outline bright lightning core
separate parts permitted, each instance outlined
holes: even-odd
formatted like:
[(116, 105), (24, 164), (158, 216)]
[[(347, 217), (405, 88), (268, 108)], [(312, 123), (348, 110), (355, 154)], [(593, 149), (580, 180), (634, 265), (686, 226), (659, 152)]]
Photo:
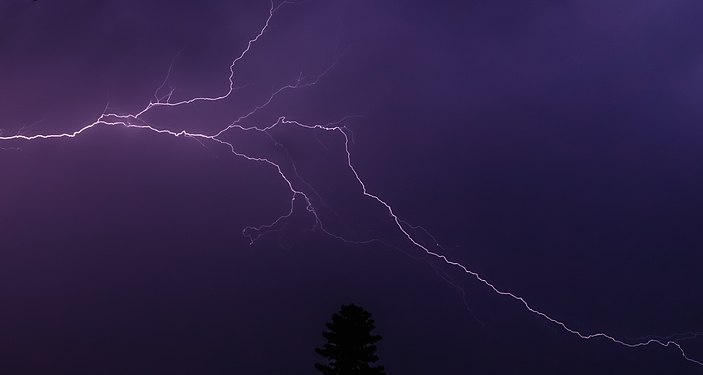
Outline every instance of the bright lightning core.
[(328, 209), (314, 187), (303, 178), (291, 158), (285, 163), (240, 150), (231, 139), (234, 133), (254, 133), (268, 138), (275, 144), (282, 147), (271, 134), (274, 129), (281, 127), (294, 127), (307, 130), (316, 134), (327, 133), (340, 138), (346, 166), (353, 177), (361, 194), (384, 211), (399, 236), (403, 237), (407, 247), (413, 247), (451, 267), (459, 270), (483, 284), (495, 293), (509, 298), (523, 306), (525, 310), (561, 328), (564, 332), (586, 340), (598, 339), (630, 348), (635, 348), (652, 345), (675, 348), (685, 360), (703, 366), (703, 361), (694, 358), (685, 351), (681, 341), (698, 338), (702, 333), (693, 332), (663, 337), (646, 337), (638, 341), (619, 338), (603, 332), (582, 332), (530, 304), (526, 299), (509, 291), (500, 289), (467, 266), (451, 259), (443, 253), (441, 247), (425, 245), (416, 232), (437, 242), (434, 237), (422, 228), (410, 225), (402, 219), (392, 206), (379, 196), (374, 194), (354, 165), (351, 150), (353, 135), (347, 124), (353, 115), (331, 123), (311, 123), (282, 116), (265, 125), (252, 125), (250, 122), (254, 116), (268, 108), (278, 97), (286, 92), (310, 88), (319, 83), (334, 66), (334, 62), (313, 77), (298, 76), (288, 84), (275, 88), (268, 97), (234, 120), (215, 131), (203, 132), (183, 129), (175, 130), (160, 127), (148, 121), (148, 116), (157, 110), (167, 111), (192, 106), (198, 103), (215, 103), (230, 100), (238, 86), (237, 75), (240, 62), (248, 56), (262, 37), (269, 31), (272, 19), (281, 8), (291, 4), (285, 1), (280, 3), (272, 2), (268, 14), (259, 30), (246, 44), (245, 48), (235, 55), (229, 66), (225, 91), (211, 95), (193, 96), (187, 99), (175, 100), (174, 89), (166, 89), (167, 77), (154, 93), (153, 99), (133, 113), (121, 113), (110, 111), (108, 106), (92, 123), (64, 133), (31, 133), (23, 129), (14, 134), (0, 133), (0, 151), (20, 151), (22, 143), (43, 140), (60, 141), (78, 137), (89, 131), (95, 131), (105, 127), (122, 127), (138, 132), (148, 132), (164, 136), (181, 138), (197, 141), (205, 147), (223, 147), (234, 156), (260, 165), (276, 174), (289, 191), (290, 205), (281, 215), (264, 224), (248, 226), (242, 229), (243, 236), (253, 243), (263, 236), (276, 231), (293, 215), (300, 201), (314, 223), (312, 228), (341, 241), (358, 244), (377, 242), (387, 244), (381, 239), (374, 238), (354, 239), (330, 228), (321, 212)]

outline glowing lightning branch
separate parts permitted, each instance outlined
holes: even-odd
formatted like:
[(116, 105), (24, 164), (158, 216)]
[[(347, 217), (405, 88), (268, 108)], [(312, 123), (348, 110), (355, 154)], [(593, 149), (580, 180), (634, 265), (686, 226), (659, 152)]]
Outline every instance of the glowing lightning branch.
[[(237, 65), (266, 32), (271, 20), (278, 9), (289, 1), (282, 2), (277, 5), (272, 1), (266, 20), (256, 36), (249, 40), (244, 49), (231, 63), (229, 67), (228, 88), (223, 95), (195, 97), (185, 100), (171, 102), (173, 88), (165, 95), (159, 95), (166, 83), (167, 77), (154, 93), (154, 101), (150, 101), (143, 109), (135, 113), (127, 115), (107, 112), (107, 108), (94, 122), (72, 132), (56, 134), (39, 134), (29, 135), (18, 133), (6, 136), (0, 129), (0, 141), (28, 141), (52, 139), (74, 138), (91, 129), (100, 126), (116, 126), (147, 131), (168, 136), (189, 138), (201, 142), (212, 142), (226, 147), (234, 156), (254, 162), (265, 164), (274, 169), (289, 189), (291, 197), (289, 210), (271, 222), (260, 226), (250, 226), (243, 229), (243, 234), (252, 244), (266, 234), (276, 230), (279, 225), (294, 214), (295, 203), (297, 199), (302, 199), (308, 212), (313, 216), (315, 223), (313, 229), (318, 229), (328, 235), (345, 242), (357, 244), (378, 243), (391, 246), (379, 239), (359, 240), (348, 239), (327, 229), (320, 217), (313, 202), (305, 192), (295, 187), (292, 181), (296, 179), (307, 185), (321, 202), (320, 195), (302, 178), (292, 162), (295, 178), (287, 176), (280, 164), (264, 157), (251, 156), (237, 150), (233, 144), (221, 138), (230, 130), (235, 129), (246, 132), (261, 132), (270, 137), (269, 131), (280, 126), (291, 126), (308, 129), (317, 132), (330, 132), (340, 135), (344, 141), (347, 166), (354, 176), (364, 195), (382, 205), (400, 233), (416, 248), (450, 266), (455, 267), (479, 281), (497, 294), (511, 298), (523, 305), (528, 311), (560, 327), (567, 332), (586, 340), (601, 338), (628, 348), (636, 348), (654, 344), (659, 346), (676, 348), (684, 359), (698, 365), (703, 366), (703, 362), (690, 357), (684, 350), (679, 341), (695, 339), (703, 335), (703, 333), (691, 332), (663, 337), (651, 336), (629, 342), (604, 333), (583, 333), (533, 307), (522, 297), (511, 292), (500, 289), (476, 272), (421, 243), (411, 232), (419, 231), (431, 239), (436, 247), (441, 249), (435, 238), (423, 228), (413, 226), (400, 218), (390, 204), (368, 190), (366, 185), (352, 162), (350, 147), (353, 141), (351, 130), (345, 125), (346, 118), (334, 123), (324, 124), (307, 124), (281, 117), (274, 123), (265, 127), (245, 126), (241, 123), (268, 106), (278, 96), (285, 91), (314, 86), (335, 65), (333, 64), (311, 81), (306, 81), (300, 76), (295, 83), (283, 86), (274, 91), (266, 100), (235, 120), (226, 127), (212, 134), (197, 133), (184, 130), (178, 131), (157, 128), (145, 122), (142, 117), (155, 107), (179, 107), (202, 101), (214, 102), (227, 99), (235, 89), (235, 76)], [(449, 280), (446, 274), (435, 268), (439, 275), (453, 286), (459, 288)], [(15, 150), (17, 147), (0, 147), (0, 150)]]

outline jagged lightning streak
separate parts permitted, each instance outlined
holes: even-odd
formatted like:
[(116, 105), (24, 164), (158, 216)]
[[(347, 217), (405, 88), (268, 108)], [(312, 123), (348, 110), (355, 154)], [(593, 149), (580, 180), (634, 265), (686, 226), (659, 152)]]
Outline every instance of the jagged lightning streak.
[[(357, 244), (378, 243), (393, 247), (380, 239), (352, 240), (327, 229), (308, 193), (296, 187), (293, 181), (297, 179), (309, 188), (320, 202), (324, 204), (315, 189), (301, 177), (295, 165), (291, 160), (295, 177), (289, 176), (281, 165), (265, 157), (253, 156), (241, 152), (230, 142), (223, 139), (223, 135), (234, 129), (245, 132), (261, 132), (268, 136), (276, 143), (269, 131), (281, 126), (293, 126), (319, 132), (330, 132), (342, 137), (346, 159), (346, 165), (352, 173), (364, 196), (380, 204), (392, 220), (399, 233), (411, 244), (428, 255), (471, 276), (499, 295), (508, 297), (520, 303), (530, 312), (560, 327), (567, 332), (585, 340), (601, 338), (628, 348), (634, 348), (652, 345), (676, 348), (684, 359), (692, 363), (703, 366), (703, 362), (689, 356), (679, 342), (685, 340), (691, 340), (703, 336), (701, 332), (689, 332), (667, 336), (652, 336), (626, 341), (605, 333), (584, 333), (569, 326), (565, 323), (535, 308), (519, 295), (499, 288), (468, 267), (425, 245), (411, 232), (419, 231), (431, 239), (436, 247), (442, 249), (436, 239), (424, 228), (412, 225), (401, 219), (391, 205), (377, 195), (371, 193), (353, 163), (350, 145), (353, 141), (353, 134), (345, 124), (346, 118), (329, 124), (308, 124), (281, 116), (274, 123), (265, 127), (247, 126), (242, 124), (259, 111), (265, 108), (283, 92), (313, 86), (335, 65), (330, 66), (312, 80), (307, 81), (300, 75), (294, 83), (279, 87), (266, 100), (215, 133), (207, 134), (184, 130), (176, 131), (158, 128), (146, 122), (142, 117), (156, 107), (181, 107), (197, 102), (217, 102), (229, 98), (236, 88), (235, 77), (238, 63), (247, 56), (252, 48), (266, 32), (275, 13), (284, 5), (293, 2), (285, 1), (275, 4), (272, 0), (266, 20), (255, 36), (248, 41), (245, 48), (232, 61), (229, 67), (228, 87), (224, 94), (212, 96), (200, 96), (178, 101), (171, 101), (174, 91), (171, 87), (167, 94), (160, 95), (168, 79), (168, 75), (154, 94), (154, 98), (143, 109), (131, 114), (110, 113), (105, 109), (95, 121), (73, 132), (53, 134), (23, 134), (23, 129), (9, 136), (0, 130), (0, 141), (26, 141), (75, 138), (89, 130), (101, 126), (117, 126), (150, 132), (163, 135), (193, 139), (203, 144), (210, 142), (224, 146), (235, 156), (273, 168), (289, 189), (291, 197), (289, 210), (269, 223), (258, 226), (248, 226), (241, 232), (252, 243), (268, 233), (275, 231), (279, 225), (294, 214), (296, 199), (302, 199), (308, 212), (314, 217), (314, 228), (341, 241)], [(457, 288), (446, 275), (435, 268), (441, 278)], [(0, 148), (7, 151), (20, 149), (13, 146)]]

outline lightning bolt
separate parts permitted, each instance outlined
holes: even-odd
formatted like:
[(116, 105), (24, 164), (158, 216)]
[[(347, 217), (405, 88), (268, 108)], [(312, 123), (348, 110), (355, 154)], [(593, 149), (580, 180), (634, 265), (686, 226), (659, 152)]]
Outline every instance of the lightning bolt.
[[(237, 88), (235, 80), (238, 65), (250, 52), (253, 47), (268, 30), (271, 21), (278, 10), (285, 5), (295, 3), (290, 1), (284, 1), (277, 4), (272, 0), (267, 17), (256, 35), (248, 41), (245, 48), (234, 58), (229, 66), (228, 87), (223, 94), (211, 96), (198, 96), (178, 101), (172, 101), (174, 89), (170, 89), (166, 94), (162, 94), (175, 60), (169, 68), (166, 77), (154, 94), (154, 99), (137, 112), (126, 114), (108, 112), (108, 107), (91, 123), (72, 132), (49, 134), (42, 133), (27, 135), (24, 127), (15, 134), (8, 135), (0, 129), (0, 140), (8, 143), (75, 138), (94, 128), (114, 126), (155, 133), (161, 135), (195, 140), (207, 147), (206, 143), (224, 146), (234, 156), (272, 168), (288, 188), (291, 196), (289, 209), (269, 223), (257, 226), (247, 226), (242, 231), (243, 236), (252, 244), (263, 236), (279, 230), (279, 226), (294, 214), (297, 200), (302, 200), (306, 210), (314, 220), (313, 229), (346, 243), (359, 244), (380, 243), (410, 254), (395, 246), (375, 238), (360, 240), (349, 239), (326, 228), (318, 212), (318, 207), (308, 194), (313, 194), (323, 204), (320, 196), (311, 185), (302, 178), (289, 155), (294, 176), (287, 174), (281, 164), (264, 157), (252, 156), (238, 150), (232, 143), (222, 137), (232, 130), (263, 133), (277, 144), (269, 132), (278, 127), (289, 126), (312, 130), (317, 138), (318, 131), (339, 135), (343, 141), (346, 166), (353, 175), (364, 196), (380, 205), (392, 221), (399, 234), (415, 248), (451, 267), (455, 268), (472, 277), (497, 294), (515, 300), (529, 312), (584, 340), (603, 339), (627, 348), (638, 348), (652, 345), (675, 348), (686, 361), (703, 366), (703, 361), (695, 359), (687, 354), (680, 342), (703, 337), (703, 332), (692, 332), (678, 333), (667, 336), (648, 336), (637, 339), (621, 339), (603, 332), (584, 333), (532, 306), (525, 298), (512, 292), (500, 289), (477, 272), (422, 243), (415, 233), (420, 232), (432, 241), (434, 248), (442, 249), (436, 238), (428, 231), (422, 227), (412, 225), (400, 218), (392, 206), (383, 199), (370, 191), (354, 165), (350, 145), (354, 143), (352, 130), (345, 124), (353, 115), (328, 124), (309, 124), (281, 116), (273, 123), (264, 127), (244, 125), (245, 121), (265, 108), (284, 92), (315, 86), (334, 66), (334, 62), (312, 80), (307, 80), (300, 76), (293, 83), (279, 87), (267, 99), (220, 130), (210, 134), (182, 130), (176, 131), (159, 128), (148, 123), (143, 117), (156, 108), (184, 107), (197, 102), (216, 102), (228, 99)], [(463, 290), (451, 281), (446, 273), (436, 268), (437, 275), (453, 286), (461, 290), (463, 296)], [(308, 193), (294, 186), (293, 180), (301, 181), (313, 193)], [(0, 147), (3, 151), (17, 151), (21, 147)], [(467, 310), (471, 311), (464, 299)]]

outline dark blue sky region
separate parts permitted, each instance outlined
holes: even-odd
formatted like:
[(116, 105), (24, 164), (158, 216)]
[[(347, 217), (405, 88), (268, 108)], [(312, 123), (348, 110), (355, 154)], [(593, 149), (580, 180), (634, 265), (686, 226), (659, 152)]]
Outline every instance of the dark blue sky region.
[[(26, 141), (8, 136), (71, 133), (95, 121), (103, 113), (130, 114), (145, 108), (163, 82), (162, 96), (172, 89), (171, 102), (227, 93), (229, 66), (264, 25), (270, 5), (267, 1), (48, 1), (0, 0), (0, 180), (0, 374), (312, 374), (324, 324), (341, 303), (358, 303), (373, 313), (381, 336), (378, 355), (390, 374), (486, 374), (703, 373), (703, 367), (685, 359), (673, 345), (628, 348), (602, 338), (585, 340), (528, 311), (519, 301), (497, 294), (470, 275), (431, 256), (407, 240), (380, 203), (366, 196), (347, 163), (343, 133), (282, 125), (267, 132), (232, 130), (221, 137), (242, 153), (274, 161), (310, 199), (326, 230), (352, 241), (378, 240), (367, 244), (346, 243), (323, 232), (298, 196), (293, 214), (251, 245), (242, 229), (267, 224), (289, 211), (291, 192), (274, 167), (234, 156), (222, 143), (119, 126), (96, 126), (73, 138)], [(703, 338), (684, 334), (703, 331), (702, 253), (703, 124), (703, 5), (696, 1), (467, 1), (457, 2), (312, 0), (281, 6), (264, 34), (237, 65), (234, 92), (225, 100), (149, 110), (137, 123), (176, 132), (213, 134), (264, 102), (281, 86), (321, 79), (313, 86), (286, 91), (240, 125), (265, 128), (281, 117), (307, 124), (327, 124), (345, 118), (352, 163), (369, 190), (387, 202), (402, 219), (426, 229), (442, 246), (421, 230), (404, 226), (419, 243), (475, 271), (498, 288), (524, 297), (533, 307), (585, 334), (604, 332), (631, 344), (670, 334), (691, 359), (703, 361)]]

